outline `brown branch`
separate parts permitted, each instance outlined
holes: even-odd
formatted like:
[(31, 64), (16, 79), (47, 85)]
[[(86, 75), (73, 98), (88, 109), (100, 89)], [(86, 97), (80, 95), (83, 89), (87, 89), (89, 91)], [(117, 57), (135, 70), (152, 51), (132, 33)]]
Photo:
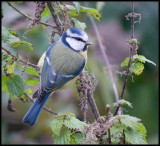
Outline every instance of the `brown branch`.
[[(35, 18), (32, 18), (22, 12), (15, 7), (9, 2), (7, 2), (9, 5), (10, 6), (19, 13), (30, 20), (33, 20)], [(43, 21), (38, 22), (40, 23), (47, 26), (54, 28), (58, 28), (57, 27), (47, 23), (41, 22)]]
[(101, 126), (103, 126), (102, 123), (103, 125), (101, 118), (100, 120), (100, 115), (97, 107), (94, 99), (91, 95), (92, 94), (88, 93), (88, 103), (89, 103), (93, 114), (95, 119), (96, 119), (97, 122), (101, 124)]
[(21, 60), (23, 59), (18, 58), (18, 55), (16, 56), (12, 54), (10, 54), (12, 53), (3, 47), (2, 48), (6, 53), (7, 51), (7, 54), (12, 56), (15, 60), (18, 60), (24, 63), (37, 69), (38, 69), (38, 66), (27, 61)]
[(119, 98), (117, 89), (115, 81), (113, 75), (112, 70), (111, 70), (109, 61), (106, 52), (105, 54), (105, 49), (100, 38), (101, 38), (96, 24), (92, 16), (88, 14), (88, 16), (93, 26), (93, 31), (94, 29), (97, 38), (99, 47), (105, 61), (105, 63), (108, 68), (109, 74), (111, 80), (114, 93), (116, 102), (118, 102)]
[[(57, 115), (59, 114), (45, 107), (42, 108), (49, 112), (55, 115)], [(25, 92), (24, 94), (30, 101), (34, 103), (34, 100), (33, 99), (29, 97), (29, 94), (28, 96)]]
[(48, 7), (52, 16), (55, 23), (57, 27), (57, 31), (58, 30), (60, 34), (62, 34), (64, 30), (60, 19), (58, 15), (56, 14), (54, 14), (55, 10), (53, 6), (52, 7), (52, 2), (47, 2)]
[[(122, 99), (124, 94), (125, 89), (128, 77), (130, 73), (129, 69), (130, 67), (132, 55), (133, 45), (133, 43), (131, 43), (129, 49), (130, 47), (129, 54), (129, 61), (127, 69), (127, 73), (126, 74), (125, 79), (122, 90), (121, 94), (120, 99)], [(132, 9), (131, 24), (131, 31), (132, 29), (131, 33), (131, 37), (133, 40), (134, 36), (134, 2), (132, 2), (132, 7), (131, 5)], [(118, 106), (115, 111), (114, 116), (117, 115), (119, 108), (120, 110), (121, 105), (118, 105)]]

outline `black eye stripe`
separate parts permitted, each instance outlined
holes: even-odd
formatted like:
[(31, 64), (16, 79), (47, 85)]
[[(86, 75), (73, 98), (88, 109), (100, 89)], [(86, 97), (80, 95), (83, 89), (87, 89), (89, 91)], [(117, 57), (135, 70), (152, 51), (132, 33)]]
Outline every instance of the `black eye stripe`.
[(85, 43), (86, 42), (82, 39), (78, 37), (72, 37), (70, 38), (74, 38), (74, 39)]

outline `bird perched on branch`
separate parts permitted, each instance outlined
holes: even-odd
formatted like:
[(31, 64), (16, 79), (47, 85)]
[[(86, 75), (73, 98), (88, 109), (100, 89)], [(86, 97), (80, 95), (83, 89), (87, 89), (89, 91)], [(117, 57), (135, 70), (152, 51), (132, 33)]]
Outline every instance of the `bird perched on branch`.
[(61, 88), (65, 88), (72, 80), (72, 82), (76, 80), (77, 76), (81, 73), (85, 66), (87, 59), (87, 51), (88, 47), (91, 43), (88, 39), (88, 35), (83, 31), (77, 28), (71, 28), (62, 34), (62, 35), (59, 40), (50, 46), (44, 54), (43, 54), (38, 63), (41, 72), (40, 79), (39, 89), (34, 93), (33, 98), (37, 98), (29, 110), (24, 117), (23, 120), (24, 123), (28, 123), (32, 127), (36, 122), (43, 107), (45, 103), (51, 94), (56, 90)]

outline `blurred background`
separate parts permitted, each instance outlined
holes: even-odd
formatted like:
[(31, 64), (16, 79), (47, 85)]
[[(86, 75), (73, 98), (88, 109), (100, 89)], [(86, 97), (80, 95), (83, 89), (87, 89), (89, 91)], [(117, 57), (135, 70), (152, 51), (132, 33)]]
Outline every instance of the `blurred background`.
[[(127, 108), (123, 113), (140, 118), (147, 130), (147, 142), (150, 144), (158, 144), (158, 138), (159, 128), (158, 123), (159, 115), (158, 110), (159, 104), (159, 92), (158, 88), (159, 74), (159, 62), (158, 53), (159, 55), (158, 36), (159, 29), (158, 24), (158, 2), (135, 2), (135, 12), (141, 14), (142, 19), (140, 24), (138, 23), (135, 24), (135, 36), (140, 44), (138, 52), (139, 55), (143, 55), (148, 59), (156, 63), (157, 67), (145, 62), (145, 67), (143, 73), (138, 76), (133, 76), (134, 83), (131, 76), (129, 77), (125, 91), (124, 98), (132, 103), (133, 108)], [(101, 37), (101, 39), (106, 48), (106, 53), (109, 59), (116, 83), (119, 95), (120, 96), (125, 78), (116, 72), (120, 71), (126, 70), (120, 67), (121, 62), (128, 56), (129, 52), (127, 41), (131, 39), (131, 25), (130, 21), (126, 21), (125, 16), (131, 12), (131, 2), (103, 2), (104, 6), (100, 11), (101, 16), (101, 21), (96, 21)], [(53, 143), (52, 137), (52, 132), (49, 126), (50, 121), (55, 117), (53, 115), (43, 110), (35, 126), (31, 127), (22, 123), (22, 119), (28, 110), (32, 103), (28, 102), (24, 103), (18, 99), (13, 100), (13, 105), (16, 110), (15, 112), (9, 112), (7, 109), (7, 102), (9, 97), (2, 91), (1, 129), (2, 127), (1, 136), (3, 144), (49, 144)], [(26, 31), (31, 21), (25, 18), (10, 7), (6, 2), (2, 2), (2, 13), (3, 11), (2, 25), (17, 32), (18, 35), (22, 37), (21, 39), (29, 42), (33, 44), (35, 50), (31, 51), (27, 46), (21, 46), (12, 50), (22, 55), (23, 59), (29, 58), (30, 62), (36, 64), (43, 53), (49, 46), (51, 30), (47, 26), (45, 30), (39, 25), (34, 26), (31, 30), (24, 34)], [(82, 22), (86, 22), (87, 24), (86, 32), (88, 33), (89, 37), (93, 44), (88, 51), (88, 60), (86, 70), (90, 73), (94, 73), (98, 81), (98, 85), (95, 91), (94, 96), (97, 105), (101, 116), (105, 115), (105, 108), (106, 104), (111, 104), (111, 111), (114, 112), (113, 104), (115, 100), (110, 79), (109, 77), (108, 70), (104, 62), (103, 57), (97, 44), (97, 40), (91, 23), (86, 15), (84, 14), (85, 17), (81, 18)], [(75, 114), (78, 119), (83, 120), (83, 116), (80, 108), (77, 91), (75, 85), (73, 87), (62, 91), (58, 91), (49, 99), (45, 105), (47, 107), (58, 113), (66, 113), (67, 111)], [(35, 2), (25, 2), (21, 4), (14, 4), (15, 7), (28, 15), (33, 17), (35, 8)], [(87, 119), (91, 124), (94, 120), (94, 119), (89, 107)], [(88, 7), (97, 8), (97, 2), (88, 2)], [(32, 88), (33, 93), (37, 90), (38, 85)], [(47, 23), (53, 23), (52, 19)], [(22, 77), (26, 77), (24, 74)]]

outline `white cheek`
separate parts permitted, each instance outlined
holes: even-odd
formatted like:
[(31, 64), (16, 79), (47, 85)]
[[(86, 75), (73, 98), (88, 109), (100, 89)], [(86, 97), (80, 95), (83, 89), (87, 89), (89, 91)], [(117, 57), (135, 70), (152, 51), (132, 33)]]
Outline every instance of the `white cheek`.
[(72, 38), (66, 38), (66, 40), (68, 43), (73, 49), (79, 51), (77, 50), (82, 50), (84, 48), (85, 44), (84, 42), (78, 41)]

